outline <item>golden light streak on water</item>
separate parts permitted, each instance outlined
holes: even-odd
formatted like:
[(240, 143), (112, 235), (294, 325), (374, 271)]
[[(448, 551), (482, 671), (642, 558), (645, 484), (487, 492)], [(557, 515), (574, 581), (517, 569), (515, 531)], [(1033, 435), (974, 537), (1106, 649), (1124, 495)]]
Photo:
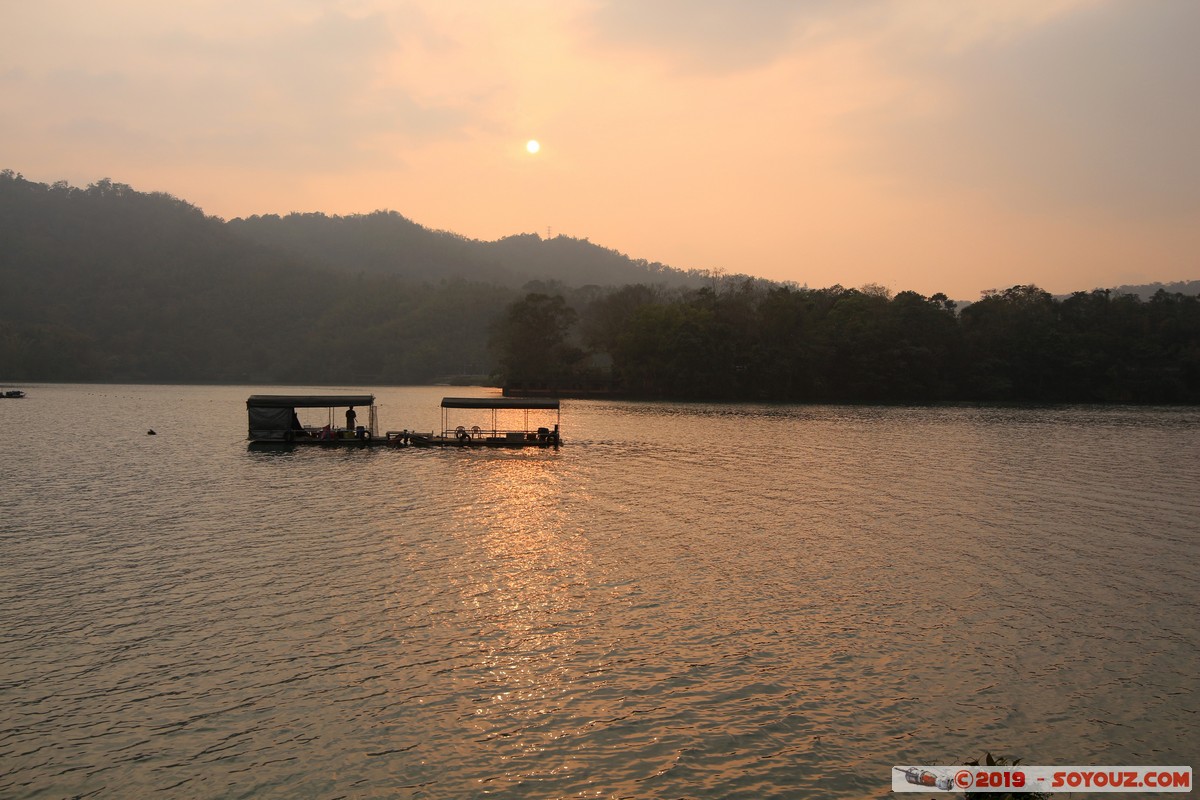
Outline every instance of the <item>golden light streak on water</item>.
[[(0, 554), (0, 796), (372, 797), (685, 796), (885, 797), (894, 763), (954, 763), (989, 750), (1046, 764), (1186, 763), (1200, 748), (1196, 726), (1200, 528), (1200, 409), (839, 408), (567, 402), (561, 451), (247, 451), (243, 400), (258, 388), (44, 386), (0, 409), (3, 429), (29, 431), (51, 422), (74, 433), (62, 444), (1, 437)], [(440, 425), (440, 388), (378, 389), (383, 427), (433, 430)]]

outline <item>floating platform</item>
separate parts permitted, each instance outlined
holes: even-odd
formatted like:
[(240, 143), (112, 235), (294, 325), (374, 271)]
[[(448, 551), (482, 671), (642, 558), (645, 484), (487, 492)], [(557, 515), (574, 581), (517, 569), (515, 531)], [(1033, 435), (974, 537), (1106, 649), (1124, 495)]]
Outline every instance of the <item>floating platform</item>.
[[(376, 400), (373, 395), (252, 395), (247, 401), (249, 429), (248, 440), (253, 445), (369, 446), (376, 443), (378, 437)], [(320, 409), (326, 411), (327, 419), (324, 425), (302, 424), (297, 409)], [(366, 413), (365, 425), (360, 423), (357, 409), (364, 409)], [(387, 443), (384, 437), (379, 443)]]
[[(408, 439), (413, 446), (424, 447), (521, 448), (529, 447), (556, 448), (562, 445), (560, 433), (561, 409), (559, 400), (555, 398), (480, 398), (446, 397), (441, 401), (442, 419), (442, 432), (438, 434), (409, 434)], [(451, 411), (490, 411), (490, 425), (468, 424), (452, 425)], [(500, 413), (507, 411), (523, 411), (523, 424), (521, 428), (500, 425)], [(541, 413), (543, 425), (531, 424), (531, 412), (553, 412), (553, 423), (547, 413)]]
[[(426, 433), (390, 430), (381, 436), (378, 431), (378, 417), (374, 395), (253, 395), (247, 399), (248, 439), (253, 446), (308, 446), (345, 447), (349, 446), (505, 448), (558, 448), (562, 443), (560, 434), (561, 408), (557, 398), (446, 397), (441, 400), (442, 431)], [(327, 413), (323, 425), (303, 424), (299, 418), (299, 409), (321, 409)], [(469, 419), (463, 424), (452, 424), (450, 414), (484, 412), (485, 419)], [(513, 421), (511, 411), (522, 412), (522, 425), (518, 428)], [(366, 409), (366, 424), (358, 424), (359, 417), (356, 409)]]

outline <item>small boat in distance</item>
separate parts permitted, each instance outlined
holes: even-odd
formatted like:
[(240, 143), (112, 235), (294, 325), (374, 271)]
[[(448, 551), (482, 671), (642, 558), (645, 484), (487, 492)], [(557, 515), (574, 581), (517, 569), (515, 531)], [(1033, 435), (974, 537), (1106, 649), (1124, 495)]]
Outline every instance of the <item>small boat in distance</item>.
[(16, 389), (7, 390), (0, 393), (0, 397), (7, 399), (19, 399), (27, 397), (24, 391)]
[[(363, 446), (379, 443), (401, 445), (400, 439), (393, 441), (391, 436), (378, 441), (377, 412), (374, 395), (252, 395), (247, 401), (249, 429), (248, 438), (252, 445), (284, 445)], [(316, 424), (300, 422), (298, 409), (320, 409), (326, 412), (325, 417)], [(362, 414), (354, 409), (365, 409), (365, 424), (361, 424)]]
[[(561, 445), (560, 430), (561, 412), (559, 400), (554, 398), (463, 397), (444, 397), (441, 403), (442, 415), (442, 432), (438, 434), (407, 434), (408, 442), (417, 447), (475, 447), (498, 448), (550, 447), (557, 448)], [(490, 412), (490, 427), (481, 427), (476, 420), (469, 428), (465, 423), (451, 426), (450, 409)], [(512, 424), (512, 415), (506, 415), (507, 426), (502, 428), (498, 414), (507, 411), (523, 411), (523, 424), (519, 429)], [(541, 412), (553, 412), (553, 423), (548, 414), (541, 415), (544, 425), (533, 427), (530, 423), (530, 411)]]

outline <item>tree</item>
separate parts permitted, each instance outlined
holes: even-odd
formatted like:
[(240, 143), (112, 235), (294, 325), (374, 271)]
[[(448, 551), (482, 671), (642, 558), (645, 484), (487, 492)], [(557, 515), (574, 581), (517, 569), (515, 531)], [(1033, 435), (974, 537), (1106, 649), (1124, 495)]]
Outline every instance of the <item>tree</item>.
[(497, 360), (503, 382), (554, 386), (570, 381), (583, 355), (582, 351), (567, 340), (577, 319), (577, 313), (568, 306), (561, 295), (552, 296), (539, 293), (531, 293), (510, 305), (493, 329), (491, 344)]
[(960, 318), (963, 332), (967, 363), (972, 366), (966, 389), (969, 399), (984, 400), (1053, 402), (1067, 399), (1064, 393), (1068, 387), (1063, 366), (1066, 359), (1057, 303), (1049, 293), (1033, 285), (1017, 285), (1001, 292), (991, 291), (963, 311)]

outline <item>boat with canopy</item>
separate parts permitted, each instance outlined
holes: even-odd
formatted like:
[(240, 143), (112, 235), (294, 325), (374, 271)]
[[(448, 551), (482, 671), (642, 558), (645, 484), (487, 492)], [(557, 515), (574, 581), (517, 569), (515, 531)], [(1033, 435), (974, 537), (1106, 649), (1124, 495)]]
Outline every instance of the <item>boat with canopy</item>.
[(558, 448), (562, 443), (560, 435), (561, 411), (559, 399), (552, 398), (461, 397), (446, 397), (441, 400), (442, 428), (440, 433), (426, 434), (409, 434), (410, 444), (423, 447), (442, 446), (502, 448), (549, 447)]
[[(328, 445), (366, 445), (374, 443), (378, 435), (377, 411), (374, 395), (251, 395), (247, 401), (249, 429), (248, 438), (251, 444)], [(301, 412), (305, 412), (306, 420), (301, 420)]]
[[(247, 399), (248, 439), (251, 445), (387, 446), (517, 448), (558, 448), (562, 442), (560, 436), (561, 411), (559, 400), (550, 398), (446, 397), (441, 400), (442, 423), (440, 432), (422, 433), (390, 430), (380, 436), (374, 395), (252, 395)], [(468, 416), (465, 420), (452, 419), (451, 414)]]

